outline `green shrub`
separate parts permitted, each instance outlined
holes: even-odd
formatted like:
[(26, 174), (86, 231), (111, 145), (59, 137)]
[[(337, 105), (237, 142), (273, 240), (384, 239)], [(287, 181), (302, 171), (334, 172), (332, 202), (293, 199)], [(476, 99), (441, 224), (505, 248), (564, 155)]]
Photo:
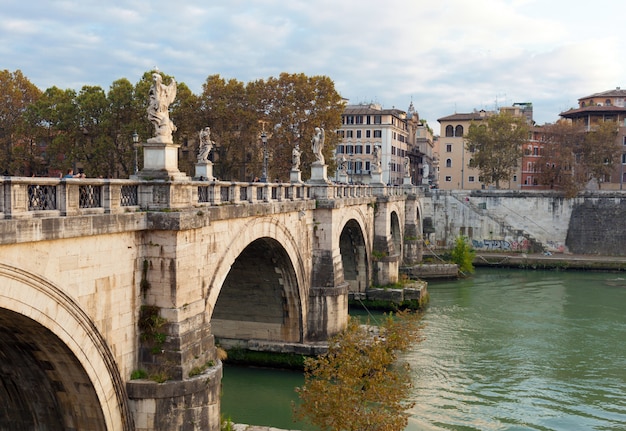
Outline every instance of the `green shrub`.
[(452, 262), (458, 265), (459, 271), (461, 275), (466, 276), (474, 272), (473, 260), (475, 256), (475, 252), (470, 246), (466, 238), (467, 237), (460, 236), (456, 238), (455, 246), (450, 255)]

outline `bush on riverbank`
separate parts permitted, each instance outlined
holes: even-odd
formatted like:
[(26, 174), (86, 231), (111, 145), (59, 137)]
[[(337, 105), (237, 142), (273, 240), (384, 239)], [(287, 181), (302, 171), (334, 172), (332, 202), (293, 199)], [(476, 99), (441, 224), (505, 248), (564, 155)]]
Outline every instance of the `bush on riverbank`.
[(456, 263), (458, 265), (460, 275), (466, 276), (474, 272), (474, 267), (473, 263), (475, 256), (475, 250), (472, 249), (467, 240), (466, 237), (458, 236), (456, 240), (454, 249), (450, 253), (452, 262)]

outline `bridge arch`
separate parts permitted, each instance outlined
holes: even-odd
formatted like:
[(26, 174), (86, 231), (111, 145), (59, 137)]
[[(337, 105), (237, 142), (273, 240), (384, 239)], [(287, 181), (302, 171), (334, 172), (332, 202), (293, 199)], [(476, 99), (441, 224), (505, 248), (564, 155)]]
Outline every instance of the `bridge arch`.
[(370, 259), (372, 247), (372, 242), (371, 223), (366, 223), (367, 215), (360, 209), (354, 209), (347, 212), (340, 222), (341, 229), (338, 239), (338, 248), (340, 252), (343, 271), (343, 280), (348, 283), (350, 292), (363, 292), (371, 285), (371, 270)]
[(307, 287), (304, 264), (300, 249), (305, 249), (287, 229), (283, 224), (273, 219), (265, 218), (247, 223), (234, 235), (231, 243), (216, 267), (214, 276), (210, 283), (207, 301), (211, 316), (212, 334), (218, 338), (225, 338), (246, 340), (255, 339), (294, 342), (303, 342), (306, 327), (304, 315)]
[(392, 244), (392, 250), (398, 255), (402, 255), (402, 227), (398, 213), (397, 211), (392, 211), (390, 215), (390, 237)]
[[(54, 285), (43, 278), (11, 266), (0, 264), (0, 338), (3, 348), (1, 352), (0, 378), (2, 389), (11, 393), (0, 396), (1, 411), (29, 412), (15, 417), (0, 417), (0, 429), (35, 429), (38, 422), (28, 423), (29, 420), (52, 424), (47, 429), (63, 429), (106, 430), (111, 429), (130, 430), (135, 429), (127, 402), (125, 387), (112, 354), (106, 342), (88, 316), (75, 301)], [(13, 408), (12, 402), (21, 402), (17, 410)]]

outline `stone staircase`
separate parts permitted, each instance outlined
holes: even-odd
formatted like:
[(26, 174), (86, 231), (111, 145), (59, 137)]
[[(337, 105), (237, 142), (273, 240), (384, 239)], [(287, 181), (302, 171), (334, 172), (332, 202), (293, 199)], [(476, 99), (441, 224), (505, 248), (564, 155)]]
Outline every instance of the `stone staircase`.
[(457, 202), (464, 206), (473, 212), (489, 219), (500, 226), (501, 232), (505, 232), (509, 235), (517, 238), (522, 237), (528, 241), (527, 253), (542, 253), (546, 248), (542, 242), (537, 239), (529, 232), (523, 229), (519, 229), (513, 226), (503, 217), (495, 213), (490, 211), (484, 207), (475, 203), (468, 199), (465, 199), (470, 196), (463, 193), (453, 192), (449, 195), (454, 198)]

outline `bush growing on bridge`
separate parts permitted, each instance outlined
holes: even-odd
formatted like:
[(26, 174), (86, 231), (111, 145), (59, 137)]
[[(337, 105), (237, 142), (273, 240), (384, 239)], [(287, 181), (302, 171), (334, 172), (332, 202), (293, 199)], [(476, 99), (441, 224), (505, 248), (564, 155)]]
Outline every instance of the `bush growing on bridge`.
[(296, 420), (306, 420), (322, 430), (345, 431), (402, 431), (408, 423), (407, 410), (414, 405), (408, 398), (412, 387), (408, 364), (397, 364), (398, 354), (420, 340), (418, 320), (420, 315), (416, 313), (400, 312), (393, 317), (389, 315), (377, 334), (373, 333), (355, 319), (350, 319), (346, 329), (330, 340), (328, 352), (323, 356), (305, 359), (305, 384), (297, 390), (301, 403), (293, 406)]

